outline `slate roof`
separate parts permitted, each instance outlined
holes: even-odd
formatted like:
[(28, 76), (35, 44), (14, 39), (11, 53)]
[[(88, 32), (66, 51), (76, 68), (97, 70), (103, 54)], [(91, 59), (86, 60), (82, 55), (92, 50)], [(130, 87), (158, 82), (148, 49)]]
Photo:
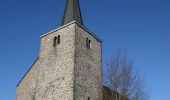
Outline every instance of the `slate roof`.
[(67, 0), (67, 2), (65, 8), (64, 15), (62, 21), (61, 26), (65, 25), (73, 21), (75, 21), (82, 25), (83, 25), (83, 20), (82, 19), (80, 7), (79, 0)]

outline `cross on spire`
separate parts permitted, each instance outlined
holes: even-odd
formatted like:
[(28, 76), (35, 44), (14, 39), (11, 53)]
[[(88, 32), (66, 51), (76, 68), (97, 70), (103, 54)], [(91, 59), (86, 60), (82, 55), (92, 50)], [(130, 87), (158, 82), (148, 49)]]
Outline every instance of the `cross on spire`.
[(73, 21), (75, 21), (82, 25), (83, 25), (83, 20), (82, 19), (80, 7), (79, 0), (67, 0), (67, 2), (65, 8), (64, 14), (61, 25), (62, 26), (69, 23)]

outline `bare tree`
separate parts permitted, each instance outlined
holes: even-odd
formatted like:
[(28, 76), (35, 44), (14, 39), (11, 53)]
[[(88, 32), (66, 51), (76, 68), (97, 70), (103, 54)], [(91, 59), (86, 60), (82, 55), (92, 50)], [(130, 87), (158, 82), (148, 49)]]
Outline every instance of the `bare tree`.
[(148, 93), (146, 87), (146, 86), (143, 80), (137, 71), (135, 70), (133, 65), (132, 62), (129, 61), (126, 56), (121, 53), (119, 49), (118, 51), (112, 59), (112, 60), (107, 63), (107, 72), (105, 84), (107, 83), (107, 85), (110, 89), (119, 93), (123, 96), (129, 98), (131, 100), (148, 100)]

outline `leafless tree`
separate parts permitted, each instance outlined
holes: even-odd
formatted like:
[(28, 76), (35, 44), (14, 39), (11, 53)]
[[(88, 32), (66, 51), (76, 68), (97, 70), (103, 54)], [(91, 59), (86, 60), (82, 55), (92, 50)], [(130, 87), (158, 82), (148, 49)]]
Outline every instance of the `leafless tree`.
[(119, 49), (118, 51), (113, 58), (109, 61), (108, 60), (107, 67), (107, 71), (105, 85), (107, 82), (107, 85), (110, 89), (119, 93), (123, 96), (129, 98), (131, 100), (147, 100), (149, 99), (148, 94), (148, 90), (147, 92), (146, 86), (143, 79), (140, 75), (134, 68), (133, 63), (127, 59), (127, 57), (121, 53)]

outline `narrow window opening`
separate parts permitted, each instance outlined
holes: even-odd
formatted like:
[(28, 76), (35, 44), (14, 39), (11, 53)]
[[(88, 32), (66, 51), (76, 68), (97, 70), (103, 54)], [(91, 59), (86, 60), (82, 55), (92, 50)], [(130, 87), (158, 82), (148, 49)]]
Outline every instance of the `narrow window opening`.
[(58, 39), (57, 44), (60, 44), (60, 35), (58, 35)]
[(57, 37), (54, 37), (53, 42), (53, 46), (54, 48), (57, 44), (56, 45)]
[(53, 42), (53, 47), (58, 46), (56, 45), (60, 44), (60, 35), (56, 36), (58, 37), (54, 37)]
[(91, 40), (87, 41), (89, 42), (89, 50), (91, 47)]
[(86, 47), (89, 49), (91, 49), (91, 39), (90, 41), (87, 37), (86, 40)]
[(88, 100), (90, 100), (90, 97), (88, 97)]

